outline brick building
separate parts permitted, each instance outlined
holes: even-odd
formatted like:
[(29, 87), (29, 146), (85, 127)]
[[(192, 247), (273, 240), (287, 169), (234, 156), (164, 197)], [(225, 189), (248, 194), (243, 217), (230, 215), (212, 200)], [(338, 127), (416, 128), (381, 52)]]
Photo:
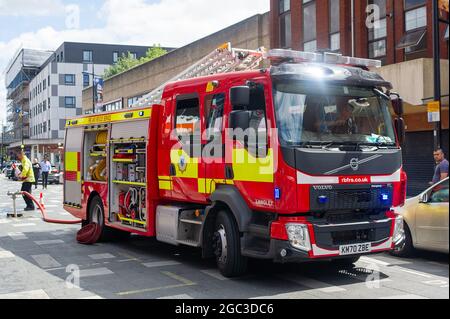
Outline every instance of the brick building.
[[(432, 0), (271, 0), (271, 47), (289, 48), (308, 51), (325, 50), (337, 51), (345, 55), (379, 59), (386, 65), (421, 58), (432, 58), (433, 54), (432, 35)], [(441, 55), (442, 59), (448, 59), (448, 26), (441, 23)]]
[[(375, 71), (392, 83), (394, 88), (405, 99), (406, 109), (405, 119), (407, 126), (407, 138), (404, 147), (404, 166), (409, 175), (408, 194), (414, 195), (424, 190), (432, 176), (434, 165), (432, 156), (434, 123), (428, 123), (426, 104), (433, 100), (434, 93), (433, 68), (433, 36), (432, 0), (271, 0), (270, 20), (271, 48), (289, 48), (305, 51), (331, 51), (350, 56), (377, 59), (383, 61), (383, 67)], [(448, 111), (449, 99), (448, 24), (441, 23), (440, 28), (442, 112), (442, 145), (447, 154), (449, 150)], [(443, 19), (448, 19), (448, 13), (441, 13)]]

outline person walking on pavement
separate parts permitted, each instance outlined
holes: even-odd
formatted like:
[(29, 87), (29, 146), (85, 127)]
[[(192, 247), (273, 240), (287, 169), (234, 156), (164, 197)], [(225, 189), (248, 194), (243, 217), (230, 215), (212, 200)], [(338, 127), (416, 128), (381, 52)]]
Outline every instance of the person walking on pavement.
[[(22, 166), (22, 171), (18, 177), (21, 182), (22, 180), (22, 186), (21, 191), (26, 192), (30, 194), (32, 193), (32, 186), (35, 182), (35, 178), (31, 161), (28, 158), (23, 151), (18, 154), (18, 158), (21, 162)], [(35, 207), (33, 202), (29, 197), (23, 196), (24, 202), (25, 200), (26, 206), (25, 211), (34, 211)]]
[(47, 189), (48, 183), (48, 177), (51, 170), (51, 164), (48, 159), (48, 157), (44, 157), (44, 159), (40, 164), (41, 168), (42, 176), (43, 189)]
[(32, 168), (33, 166), (33, 171), (35, 178), (35, 189), (39, 188), (38, 187), (38, 176), (40, 176), (41, 165), (39, 164), (38, 159), (35, 158), (33, 161), (33, 163)]
[(445, 158), (445, 154), (442, 149), (439, 149), (434, 152), (434, 159), (436, 163), (436, 166), (434, 175), (433, 180), (431, 184), (433, 185), (445, 179), (449, 176), (449, 163)]

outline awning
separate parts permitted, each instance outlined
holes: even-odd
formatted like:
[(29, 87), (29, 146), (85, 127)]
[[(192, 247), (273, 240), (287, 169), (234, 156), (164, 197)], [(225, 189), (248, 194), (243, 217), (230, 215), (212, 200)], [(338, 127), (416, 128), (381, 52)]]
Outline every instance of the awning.
[(398, 45), (397, 44), (397, 49), (402, 49), (419, 46), (424, 39), (427, 31), (426, 29), (421, 29), (414, 31), (406, 34), (402, 37)]

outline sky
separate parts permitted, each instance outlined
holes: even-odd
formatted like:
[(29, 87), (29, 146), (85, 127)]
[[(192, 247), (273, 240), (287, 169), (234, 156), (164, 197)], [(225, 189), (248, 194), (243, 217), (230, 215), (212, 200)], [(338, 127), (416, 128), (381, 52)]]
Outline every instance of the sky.
[(82, 0), (78, 1), (68, 0), (0, 0), (0, 121), (6, 120), (6, 94), (4, 74), (7, 65), (17, 51), (22, 48), (53, 50), (65, 41), (97, 43), (127, 44), (148, 46), (155, 44), (170, 47), (179, 47), (201, 38), (258, 13), (263, 13), (269, 10), (269, 0), (127, 0)]

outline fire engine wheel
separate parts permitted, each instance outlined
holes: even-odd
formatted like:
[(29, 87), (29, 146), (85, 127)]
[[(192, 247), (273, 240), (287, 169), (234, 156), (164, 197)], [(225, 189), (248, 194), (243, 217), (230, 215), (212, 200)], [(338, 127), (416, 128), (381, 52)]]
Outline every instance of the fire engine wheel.
[(87, 224), (96, 222), (101, 227), (102, 231), (99, 241), (110, 241), (117, 240), (119, 241), (128, 239), (131, 235), (131, 233), (111, 228), (105, 225), (104, 218), (104, 209), (102, 201), (100, 197), (96, 196), (91, 200), (89, 208), (89, 219)]
[(247, 258), (241, 255), (240, 242), (240, 236), (238, 228), (233, 218), (225, 210), (218, 213), (215, 226), (215, 231), (213, 237), (213, 249), (215, 254), (218, 267), (223, 276), (228, 277), (237, 277), (245, 273), (247, 268)]
[(89, 207), (89, 215), (88, 217), (89, 223), (97, 223), (102, 230), (102, 233), (100, 239), (98, 240), (102, 241), (106, 239), (107, 232), (105, 228), (104, 217), (104, 208), (101, 199), (97, 196), (91, 200)]

